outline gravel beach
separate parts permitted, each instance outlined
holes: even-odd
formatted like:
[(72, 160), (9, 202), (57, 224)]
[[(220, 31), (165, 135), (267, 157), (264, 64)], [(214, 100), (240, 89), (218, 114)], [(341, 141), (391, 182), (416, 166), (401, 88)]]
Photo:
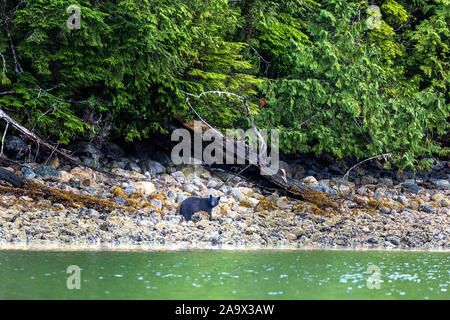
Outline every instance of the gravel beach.
[[(111, 168), (112, 172), (124, 177), (121, 181), (87, 168), (65, 166), (60, 169), (33, 164), (15, 172), (46, 185), (76, 194), (89, 195), (112, 202), (122, 207), (106, 210), (80, 205), (76, 201), (72, 204), (55, 202), (43, 196), (39, 198), (3, 191), (0, 198), (0, 248), (31, 249), (107, 250), (122, 249), (164, 250), (181, 249), (379, 249), (450, 250), (450, 205), (448, 180), (442, 179), (437, 183), (432, 184), (416, 179), (395, 180), (378, 178), (362, 174), (350, 183), (335, 178), (318, 180), (313, 175), (302, 178), (303, 183), (313, 188), (335, 196), (339, 199), (337, 210), (317, 212), (314, 204), (274, 194), (263, 193), (260, 188), (238, 177), (226, 182), (230, 174), (223, 171), (207, 170), (199, 165), (186, 166), (170, 173), (152, 174), (148, 179), (132, 166)], [(182, 200), (190, 196), (206, 197), (210, 194), (221, 197), (220, 204), (213, 209), (212, 220), (200, 213), (194, 214), (192, 221), (185, 221), (176, 211)]]

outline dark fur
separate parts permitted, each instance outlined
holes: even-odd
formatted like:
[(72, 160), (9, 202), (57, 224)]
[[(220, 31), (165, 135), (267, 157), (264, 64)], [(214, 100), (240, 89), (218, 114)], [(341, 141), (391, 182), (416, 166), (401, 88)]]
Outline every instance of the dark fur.
[(220, 197), (213, 197), (211, 194), (210, 197), (206, 198), (190, 197), (186, 199), (181, 203), (179, 211), (184, 217), (187, 221), (191, 220), (193, 214), (200, 211), (206, 211), (209, 215), (209, 219), (212, 220), (212, 209), (219, 204)]

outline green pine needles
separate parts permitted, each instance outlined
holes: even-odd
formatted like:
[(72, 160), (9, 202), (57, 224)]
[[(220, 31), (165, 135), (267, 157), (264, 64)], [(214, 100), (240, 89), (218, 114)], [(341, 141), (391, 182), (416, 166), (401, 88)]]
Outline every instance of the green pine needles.
[[(305, 152), (326, 153), (339, 160), (349, 156), (362, 159), (389, 152), (393, 154), (390, 164), (403, 168), (427, 167), (429, 160), (419, 160), (426, 155), (448, 156), (449, 100), (449, 0), (396, 1), (387, 0), (376, 3), (381, 13), (379, 28), (367, 27), (369, 1), (255, 0), (232, 1), (222, 0), (120, 0), (116, 1), (28, 0), (0, 0), (0, 107), (26, 127), (63, 144), (77, 138), (88, 138), (94, 135), (118, 135), (129, 141), (146, 137), (157, 131), (166, 131), (166, 122), (194, 117), (181, 90), (195, 94), (211, 90), (227, 91), (247, 96), (257, 127), (280, 130), (281, 151), (286, 153)], [(250, 128), (250, 123), (240, 102), (228, 97), (214, 95), (195, 103), (196, 110), (216, 128)], [(74, 4), (81, 9), (80, 29), (67, 28), (67, 7)]]

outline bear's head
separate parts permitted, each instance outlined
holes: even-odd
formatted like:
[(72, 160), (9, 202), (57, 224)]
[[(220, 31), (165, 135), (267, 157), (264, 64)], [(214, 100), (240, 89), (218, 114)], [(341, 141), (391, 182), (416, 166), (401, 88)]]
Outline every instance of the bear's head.
[(218, 205), (220, 200), (220, 195), (219, 197), (215, 197), (211, 195), (210, 196), (209, 201), (210, 205), (212, 208)]

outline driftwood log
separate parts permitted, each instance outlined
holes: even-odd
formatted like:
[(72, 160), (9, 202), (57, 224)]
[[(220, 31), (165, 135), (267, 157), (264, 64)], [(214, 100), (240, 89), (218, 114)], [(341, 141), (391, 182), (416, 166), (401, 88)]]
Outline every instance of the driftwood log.
[[(258, 179), (251, 180), (251, 182), (264, 189), (280, 191), (282, 193), (292, 198), (306, 201), (313, 205), (313, 209), (316, 213), (325, 214), (327, 209), (334, 210), (340, 208), (340, 196), (334, 196), (312, 189), (298, 181), (287, 176), (281, 168), (276, 173), (272, 174), (258, 175)], [(242, 141), (229, 137), (224, 136), (218, 132), (214, 136), (217, 141), (222, 142), (222, 146), (227, 150), (234, 150), (235, 163), (247, 163), (251, 159), (258, 159), (257, 155)], [(238, 165), (234, 164), (233, 166), (239, 166), (244, 168), (251, 167), (253, 172), (266, 170), (267, 164), (263, 158), (260, 158), (261, 161), (255, 162), (245, 165)], [(200, 128), (194, 125), (194, 121), (181, 121), (182, 126), (194, 133)], [(210, 128), (206, 125), (200, 127), (202, 132), (197, 132), (197, 134), (202, 134)], [(242, 148), (246, 151), (241, 153), (236, 151)], [(264, 181), (264, 184), (258, 183), (257, 180)]]
[(22, 188), (24, 187), (23, 178), (8, 170), (0, 167), (0, 179), (10, 183), (13, 187), (18, 188)]

